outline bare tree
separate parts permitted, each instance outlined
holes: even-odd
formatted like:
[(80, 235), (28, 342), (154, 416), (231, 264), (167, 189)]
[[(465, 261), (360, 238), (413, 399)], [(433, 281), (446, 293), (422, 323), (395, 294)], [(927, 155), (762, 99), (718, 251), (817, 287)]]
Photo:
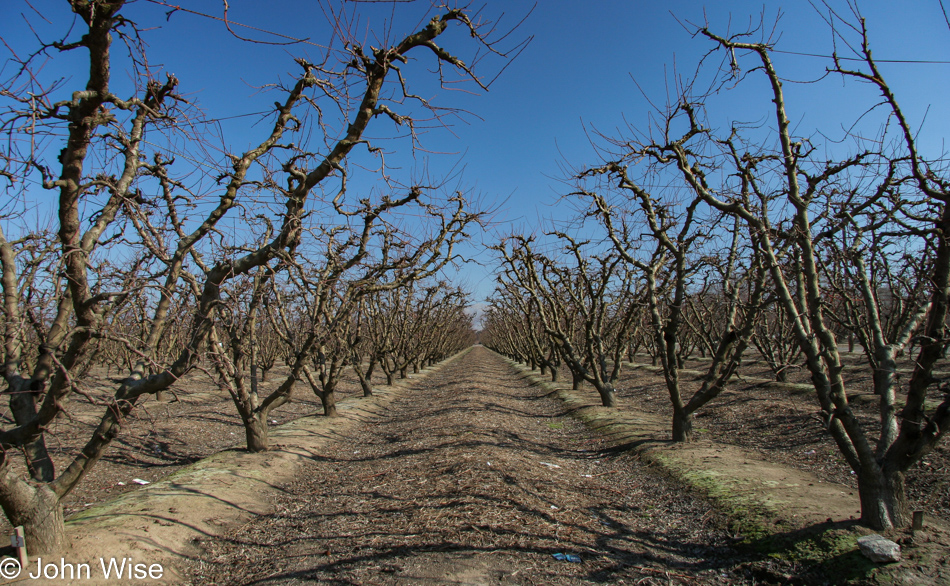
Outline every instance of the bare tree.
[[(749, 342), (762, 301), (765, 273), (755, 241), (744, 244), (738, 220), (733, 223), (730, 240), (723, 254), (708, 250), (706, 255), (697, 254), (707, 237), (699, 225), (704, 206), (703, 194), (694, 191), (681, 201), (649, 192), (641, 182), (630, 177), (624, 159), (646, 159), (659, 168), (644, 170), (645, 180), (676, 160), (672, 155), (692, 138), (692, 131), (675, 139), (669, 136), (668, 129), (663, 141), (649, 141), (639, 147), (631, 140), (612, 140), (613, 145), (624, 149), (623, 158), (580, 172), (575, 176), (581, 187), (575, 194), (590, 201), (591, 211), (602, 223), (619, 256), (642, 273), (645, 281), (645, 297), (651, 318), (654, 340), (673, 408), (672, 435), (674, 441), (690, 441), (692, 434), (692, 414), (720, 394), (736, 371)], [(685, 343), (691, 332), (687, 321), (692, 283), (703, 271), (706, 283), (713, 278), (722, 292), (723, 310), (719, 329), (692, 335), (693, 343)], [(693, 344), (706, 340), (712, 360), (699, 388), (688, 398), (684, 397), (679, 371)], [(611, 207), (603, 194), (584, 188), (584, 182), (607, 176), (620, 192), (636, 204), (633, 210)], [(655, 242), (655, 247), (649, 255), (640, 256), (640, 248), (630, 235), (642, 224)]]
[(774, 375), (777, 382), (787, 382), (788, 371), (795, 368), (801, 368), (802, 360), (801, 348), (794, 336), (791, 323), (783, 309), (774, 302), (770, 302), (764, 306), (759, 319), (756, 323), (755, 329), (752, 339), (753, 344)]
[[(357, 304), (354, 313), (352, 326), (348, 329), (349, 335), (348, 342), (351, 352), (351, 366), (359, 381), (364, 397), (373, 396), (372, 377), (378, 364), (378, 356), (372, 347), (372, 340), (369, 336), (369, 326), (367, 322), (369, 318), (366, 309), (368, 301), (364, 296)], [(368, 360), (364, 368), (364, 358)]]
[[(926, 162), (919, 153), (911, 127), (872, 59), (863, 22), (855, 11), (855, 24), (836, 22), (838, 40), (847, 28), (860, 39), (851, 47), (863, 62), (864, 70), (849, 70), (835, 62), (835, 72), (866, 81), (880, 92), (899, 132), (894, 142), (886, 135), (873, 141), (850, 137), (857, 150), (834, 161), (806, 137), (793, 136), (781, 78), (771, 58), (772, 40), (748, 42), (749, 33), (723, 37), (699, 26), (696, 33), (709, 39), (725, 54), (725, 76), (743, 76), (740, 64), (748, 57), (757, 64), (748, 71), (763, 74), (770, 85), (777, 147), (756, 146), (737, 124), (728, 137), (718, 138), (694, 115), (697, 97), (683, 94), (680, 110), (691, 141), (671, 150), (670, 156), (686, 184), (718, 210), (739, 216), (759, 243), (775, 295), (790, 322), (794, 336), (802, 350), (828, 430), (857, 477), (864, 522), (880, 530), (909, 523), (903, 473), (937, 444), (950, 421), (950, 398), (946, 398), (930, 413), (924, 408), (928, 390), (941, 382), (933, 373), (948, 343), (945, 333), (950, 272), (950, 246), (945, 235), (950, 222), (945, 168)], [(852, 253), (847, 257), (850, 288), (861, 292), (861, 310), (876, 364), (875, 387), (880, 397), (878, 434), (868, 430), (849, 404), (843, 365), (827, 301), (821, 249), (843, 241)], [(893, 252), (876, 247), (877, 234), (901, 237), (923, 258), (933, 259), (925, 266), (928, 295), (915, 297), (921, 305), (900, 313), (906, 317), (899, 328), (883, 329), (880, 281), (871, 278), (872, 268), (884, 266), (882, 260), (858, 262), (859, 258)], [(894, 359), (924, 315), (920, 349), (902, 407), (896, 398), (899, 385)], [(695, 155), (704, 146), (718, 145), (722, 153), (721, 164), (732, 168), (723, 184), (711, 184), (707, 163)], [(892, 152), (884, 152), (883, 145), (893, 145)]]
[[(379, 117), (415, 131), (413, 115), (396, 111), (412, 102), (438, 117), (439, 109), (411, 93), (399, 66), (419, 48), (436, 61), (439, 80), (452, 71), (484, 88), (471, 67), (435, 41), (456, 23), (490, 54), (500, 55), (484, 29), (472, 22), (463, 9), (444, 9), (419, 30), (380, 48), (364, 48), (361, 38), (337, 25), (342, 50), (331, 49), (321, 64), (297, 58), (298, 72), (277, 101), (262, 141), (242, 153), (226, 153), (226, 161), (201, 161), (220, 170), (214, 185), (188, 184), (172, 176), (185, 164), (161, 151), (153, 135), (176, 135), (170, 142), (203, 151), (185, 116), (190, 105), (178, 95), (179, 80), (171, 75), (158, 82), (142, 52), (145, 44), (137, 27), (121, 14), (124, 0), (71, 0), (70, 6), (84, 29), (77, 40), (50, 41), (26, 57), (11, 53), (19, 66), (12, 78), (0, 82), (0, 128), (11, 137), (2, 148), (0, 164), (13, 192), (31, 175), (37, 175), (45, 188), (58, 194), (56, 249), (45, 261), (56, 278), (46, 284), (54, 312), (46, 321), (36, 361), (24, 360), (23, 338), (16, 331), (29, 308), (18, 286), (24, 255), (19, 234), (10, 240), (0, 231), (0, 261), (2, 265), (4, 352), (3, 371), (16, 425), (0, 432), (4, 457), (0, 467), (0, 505), (13, 525), (24, 525), (29, 549), (39, 554), (62, 550), (64, 533), (61, 502), (102, 456), (141, 397), (162, 392), (197, 366), (213, 338), (223, 290), (229, 281), (293, 259), (305, 236), (304, 219), (309, 216), (311, 195), (318, 187), (329, 194), (328, 178), (340, 179), (336, 202), (345, 200), (346, 158), (358, 145), (379, 153), (363, 136), (372, 121)], [(44, 437), (77, 389), (76, 374), (87, 364), (100, 339), (122, 344), (138, 358), (114, 392), (91, 438), (58, 476), (44, 449)], [(89, 54), (85, 87), (59, 101), (56, 84), (42, 86), (37, 62), (48, 54), (81, 50)], [(224, 225), (245, 209), (263, 207), (275, 225), (268, 242), (229, 242)], [(123, 338), (107, 328), (132, 294), (148, 288), (147, 325), (135, 338)], [(111, 90), (111, 48), (114, 38), (124, 40), (132, 53), (134, 91), (124, 99)], [(169, 328), (178, 322), (169, 312), (175, 306), (188, 308), (188, 331), (178, 352), (165, 360), (160, 350)], [(31, 194), (22, 191), (6, 201), (5, 231), (23, 214)], [(124, 275), (104, 279), (112, 254), (132, 260)], [(18, 451), (26, 456), (26, 475), (13, 466), (9, 457)], [(339, 128), (324, 114), (334, 108), (339, 114)], [(309, 151), (308, 136), (324, 139)], [(193, 295), (191, 304), (175, 301)]]
[(497, 278), (499, 285), (491, 301), (492, 305), (486, 329), (489, 333), (485, 345), (508, 357), (528, 365), (534, 370), (539, 367), (542, 375), (549, 369), (552, 382), (558, 382), (561, 363), (560, 353), (557, 346), (545, 331), (534, 299), (517, 284), (517, 280), (512, 277), (511, 269), (507, 269)]
[(582, 379), (591, 383), (597, 391), (604, 406), (616, 407), (615, 383), (619, 375), (630, 326), (637, 311), (633, 298), (637, 284), (629, 271), (625, 271), (618, 254), (595, 254), (584, 252), (585, 242), (579, 242), (565, 233), (555, 232), (570, 260), (570, 264), (565, 264), (533, 250), (531, 239), (515, 236), (494, 247), (500, 253), (507, 272), (525, 292), (533, 304), (540, 322), (574, 376), (574, 389)]

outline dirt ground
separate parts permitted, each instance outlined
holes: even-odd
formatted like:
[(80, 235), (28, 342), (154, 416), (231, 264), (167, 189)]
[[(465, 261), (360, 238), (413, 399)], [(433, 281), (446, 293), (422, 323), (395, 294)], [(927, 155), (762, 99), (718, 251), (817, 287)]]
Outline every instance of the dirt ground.
[[(814, 473), (823, 481), (839, 483), (857, 491), (856, 479), (823, 426), (816, 397), (804, 368), (790, 372), (788, 385), (773, 384), (771, 374), (765, 364), (753, 355), (743, 362), (740, 379), (696, 414), (694, 421), (694, 430), (698, 439), (708, 439), (753, 450), (768, 460)], [(950, 445), (944, 441), (907, 473), (907, 489), (912, 508), (924, 511), (926, 516), (950, 522)], [(622, 407), (660, 415), (671, 421), (672, 409), (663, 377), (657, 369), (649, 367), (649, 357), (638, 355), (638, 367), (626, 370), (617, 385)], [(860, 353), (842, 353), (848, 367), (845, 371), (851, 405), (874, 442), (878, 418), (878, 398), (872, 394), (871, 377)], [(701, 383), (696, 378), (707, 362), (693, 359), (685, 365), (692, 373), (684, 373), (681, 384), (684, 394), (696, 392)], [(944, 398), (938, 389), (934, 389), (928, 403), (936, 404)], [(904, 364), (903, 374), (908, 377), (911, 364)]]
[[(231, 449), (182, 472), (183, 466), (224, 448), (242, 445), (243, 432), (229, 399), (198, 377), (183, 382), (173, 403), (147, 402), (107, 456), (72, 496), (67, 508), (86, 520), (74, 524), (73, 536), (86, 542), (75, 551), (90, 553), (101, 543), (134, 542), (132, 548), (173, 556), (181, 580), (195, 584), (300, 583), (353, 584), (631, 584), (836, 583), (805, 556), (768, 553), (756, 539), (757, 529), (736, 524), (735, 513), (665, 474), (663, 465), (647, 465), (609, 430), (595, 433), (578, 421), (576, 408), (525, 379), (526, 375), (483, 347), (475, 347), (466, 355), (387, 393), (364, 409), (357, 400), (345, 407), (345, 424), (319, 417), (292, 420), (320, 409), (313, 395), (300, 389), (295, 403), (274, 413), (277, 449), (263, 457)], [(811, 395), (791, 387), (762, 386), (752, 362), (745, 379), (696, 417), (699, 467), (714, 477), (723, 466), (767, 470), (747, 453), (771, 462), (768, 483), (786, 485), (793, 500), (815, 499), (815, 485), (790, 478), (795, 467), (825, 483), (829, 501), (853, 492), (853, 482), (817, 421)], [(669, 402), (661, 378), (644, 366), (627, 369), (620, 385), (621, 413), (638, 417), (638, 426), (662, 444)], [(948, 507), (945, 445), (910, 475), (910, 492), (916, 506), (945, 519)], [(915, 584), (939, 583), (950, 574), (943, 552), (950, 544), (948, 534), (937, 532), (916, 540), (897, 534), (920, 571), (908, 578)], [(855, 564), (853, 526), (842, 511), (853, 503), (822, 505), (838, 520), (807, 547), (834, 548), (851, 539), (838, 565)], [(59, 462), (86, 437), (63, 428), (51, 445)], [(798, 535), (793, 517), (820, 524), (821, 510), (773, 519), (787, 535)], [(225, 515), (205, 505), (156, 500), (198, 496), (196, 486), (204, 499), (228, 505)], [(77, 403), (71, 410), (72, 421), (91, 426), (98, 409)], [(340, 395), (357, 397), (355, 381), (347, 381)], [(596, 393), (583, 387), (578, 393), (591, 405)], [(710, 493), (706, 477), (687, 479)], [(577, 561), (555, 559), (554, 554), (577, 556)], [(86, 384), (106, 392), (93, 377)], [(134, 478), (151, 482), (141, 490)], [(98, 505), (126, 491), (120, 500)]]
[[(275, 512), (252, 521), (227, 538), (203, 540), (204, 554), (186, 572), (196, 584), (737, 584), (835, 583), (837, 575), (816, 561), (871, 567), (854, 549), (854, 538), (865, 531), (847, 518), (823, 523), (849, 506), (856, 518), (856, 497), (845, 488), (789, 468), (752, 459), (745, 451), (702, 441), (685, 452), (666, 445), (664, 457), (719, 477), (716, 483), (682, 474), (668, 475), (650, 451), (652, 466), (639, 459), (630, 438), (640, 433), (655, 445), (663, 424), (661, 418), (636, 416), (635, 430), (619, 442), (614, 420), (592, 418), (591, 427), (607, 427), (599, 434), (578, 423), (578, 407), (526, 379), (524, 374), (484, 348), (476, 347), (470, 354), (442, 368), (410, 389), (385, 415), (340, 437), (338, 450), (309, 462), (275, 502)], [(901, 535), (910, 566), (890, 577), (918, 584), (938, 584), (950, 576), (950, 568), (937, 559), (950, 543), (947, 534), (935, 531), (913, 544)], [(711, 501), (680, 481), (684, 478), (707, 489), (728, 484), (730, 493), (768, 493), (763, 511), (770, 529), (736, 523), (735, 510), (724, 516), (723, 502), (759, 507), (751, 500)], [(774, 555), (775, 539), (793, 543), (794, 556)], [(734, 480), (736, 474), (755, 480), (745, 483)]]
[[(216, 387), (207, 375), (196, 371), (186, 376), (167, 393), (164, 402), (148, 396), (139, 403), (117, 438), (91, 472), (64, 501), (66, 516), (82, 511), (93, 505), (156, 482), (203, 458), (222, 450), (245, 445), (244, 429), (230, 395)], [(87, 397), (75, 396), (67, 410), (67, 415), (58, 419), (47, 436), (47, 444), (57, 471), (64, 469), (89, 438), (104, 409), (99, 403), (106, 400), (113, 390), (112, 375), (103, 369), (95, 369), (81, 381)], [(297, 383), (293, 401), (272, 412), (271, 419), (273, 428), (303, 416), (322, 412), (321, 403), (305, 383)], [(337, 393), (340, 399), (362, 394), (355, 376), (345, 377)], [(285, 375), (286, 368), (275, 368), (261, 385), (263, 391), (276, 389)], [(7, 426), (12, 423), (8, 407), (3, 404), (0, 408), (0, 420)], [(11, 528), (5, 517), (0, 516), (0, 533), (8, 534)], [(22, 458), (11, 458), (11, 465), (22, 468)], [(377, 372), (373, 382), (380, 384), (385, 381)]]
[[(776, 560), (761, 560), (745, 547), (710, 501), (643, 463), (628, 450), (617, 450), (569, 415), (567, 407), (543, 390), (529, 385), (501, 358), (478, 346), (468, 355), (433, 373), (372, 423), (350, 430), (331, 451), (309, 462), (275, 502), (275, 513), (257, 518), (226, 538), (202, 541), (206, 553), (186, 571), (195, 584), (672, 584), (712, 584), (761, 583), (761, 575), (809, 577), (811, 569)], [(557, 553), (575, 557), (576, 561), (555, 559)]]

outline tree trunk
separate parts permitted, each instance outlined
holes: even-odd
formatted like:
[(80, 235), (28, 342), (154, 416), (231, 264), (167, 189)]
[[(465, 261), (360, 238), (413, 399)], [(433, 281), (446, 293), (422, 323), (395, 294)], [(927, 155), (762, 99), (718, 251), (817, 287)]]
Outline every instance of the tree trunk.
[(604, 384), (602, 385), (598, 385), (597, 389), (604, 407), (617, 407), (616, 392), (612, 385)]
[(363, 371), (360, 365), (354, 361), (353, 366), (353, 371), (357, 374), (362, 391), (364, 397), (369, 397), (373, 395), (372, 388), (371, 384), (366, 375)]
[(407, 368), (404, 367), (399, 370), (400, 374), (400, 379), (406, 379), (407, 377)]
[(557, 381), (558, 383), (559, 375), (559, 368), (555, 366), (551, 366), (551, 381), (556, 383)]
[(674, 442), (679, 442), (686, 443), (691, 441), (693, 433), (692, 420), (692, 415), (683, 409), (678, 409), (674, 406), (672, 430), (672, 438)]
[(580, 375), (576, 373), (572, 370), (572, 390), (578, 390), (583, 379)]
[(881, 531), (897, 528), (903, 528), (908, 526), (910, 522), (910, 514), (905, 491), (905, 476), (900, 472), (889, 474), (877, 470), (858, 474), (858, 482), (861, 507), (861, 522), (873, 529)]
[(386, 371), (385, 374), (387, 381), (387, 385), (392, 386), (394, 383), (393, 377), (393, 373)]
[[(11, 412), (17, 425), (23, 425), (35, 418), (37, 413), (36, 405), (37, 391), (34, 387), (40, 383), (32, 383), (28, 380), (22, 380), (15, 386), (11, 385), (10, 389), (11, 395), (9, 404)], [(52, 461), (49, 456), (45, 442), (45, 436), (40, 436), (35, 442), (25, 445), (22, 449), (28, 463), (32, 478), (38, 481), (49, 482), (54, 479), (55, 473)]]
[(39, 491), (38, 498), (32, 512), (32, 518), (27, 521), (18, 523), (24, 525), (25, 539), (28, 552), (35, 552), (34, 555), (45, 553), (63, 552), (67, 545), (66, 539), (63, 508), (54, 494), (47, 487), (42, 487)]
[(327, 417), (337, 417), (338, 415), (336, 404), (335, 392), (331, 387), (319, 394), (320, 399), (324, 410), (324, 415)]
[(245, 429), (247, 446), (247, 450), (252, 453), (266, 452), (269, 448), (269, 432), (267, 419), (266, 415), (256, 414), (245, 419)]
[(361, 378), (360, 381), (361, 388), (363, 393), (363, 397), (373, 397), (373, 392), (372, 387), (369, 383), (365, 378)]
[(3, 477), (0, 481), (0, 504), (12, 526), (24, 526), (27, 551), (33, 556), (63, 553), (67, 545), (65, 531), (63, 508), (54, 492), (46, 484), (34, 485), (24, 482), (8, 469), (3, 471)]

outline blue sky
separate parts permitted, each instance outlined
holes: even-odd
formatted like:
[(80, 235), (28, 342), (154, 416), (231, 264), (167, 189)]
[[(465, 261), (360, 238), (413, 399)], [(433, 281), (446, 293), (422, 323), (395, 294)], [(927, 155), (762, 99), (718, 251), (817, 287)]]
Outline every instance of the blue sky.
[[(434, 129), (424, 136), (424, 147), (442, 154), (412, 156), (405, 143), (393, 142), (391, 160), (407, 184), (424, 170), (436, 177), (451, 173), (486, 205), (498, 208), (494, 226), (478, 239), (491, 242), (498, 234), (536, 231), (548, 221), (570, 219), (574, 208), (558, 198), (569, 190), (563, 182), (564, 165), (595, 165), (599, 159), (589, 140), (593, 129), (617, 136), (627, 124), (645, 126), (651, 107), (641, 91), (661, 105), (676, 74), (690, 76), (711, 42), (691, 36), (679, 22), (708, 23), (712, 31), (740, 31), (763, 14), (770, 27), (781, 9), (779, 50), (830, 55), (832, 33), (808, 2), (680, 1), (661, 2), (540, 0), (514, 37), (534, 36), (533, 41), (493, 84), (489, 92), (476, 95), (417, 85), (438, 104), (471, 111), (447, 129)], [(276, 47), (241, 42), (229, 35), (222, 22), (179, 11), (166, 18), (169, 9), (144, 0), (129, 5), (125, 14), (145, 29), (151, 64), (175, 73), (181, 81), (180, 90), (201, 104), (208, 116), (218, 118), (267, 110), (277, 97), (256, 88), (283, 79), (296, 68), (291, 58), (304, 54), (315, 60), (321, 49), (305, 44)], [(937, 0), (901, 2), (878, 0), (859, 4), (869, 26), (877, 59), (950, 61), (950, 33)], [(950, 64), (882, 63), (882, 68), (912, 120), (923, 125), (922, 138), (931, 155), (941, 152), (950, 124), (945, 105), (950, 89)], [(869, 88), (833, 76), (817, 84), (787, 83), (790, 118), (806, 136), (818, 129), (834, 134), (876, 100)], [(317, 2), (297, 0), (270, 1), (229, 0), (231, 20), (321, 44), (329, 38), (326, 16)], [(0, 35), (11, 48), (26, 48), (34, 42), (26, 20), (47, 40), (71, 20), (59, 0), (31, 0), (30, 4), (53, 22), (47, 25), (23, 0), (5, 0)], [(391, 24), (391, 39), (405, 34), (423, 24), (429, 2), (388, 5), (347, 3), (347, 12), (360, 11), (359, 30), (379, 32)], [(762, 80), (754, 80), (711, 108), (713, 124), (735, 119), (756, 120), (768, 115), (770, 106)], [(830, 60), (782, 53), (774, 57), (780, 72), (792, 82), (819, 79)], [(221, 122), (227, 146), (236, 151), (260, 138), (267, 125), (251, 125), (255, 118), (239, 118)], [(503, 25), (516, 23), (535, 3), (521, 0), (487, 0), (481, 14), (492, 20), (504, 11)], [(491, 294), (491, 267), (468, 266), (459, 275), (479, 300)], [(69, 56), (46, 67), (44, 75), (71, 78), (70, 92), (83, 80)], [(199, 12), (221, 16), (221, 0), (179, 0), (182, 5)], [(445, 36), (442, 44), (464, 57), (467, 49), (465, 32), (458, 29)], [(490, 266), (492, 256), (475, 248), (466, 251)], [(253, 39), (273, 40), (262, 32), (235, 28)], [(378, 119), (370, 134), (380, 138), (388, 132)], [(409, 65), (417, 80), (428, 60)], [(485, 73), (496, 73), (500, 62), (485, 61)]]

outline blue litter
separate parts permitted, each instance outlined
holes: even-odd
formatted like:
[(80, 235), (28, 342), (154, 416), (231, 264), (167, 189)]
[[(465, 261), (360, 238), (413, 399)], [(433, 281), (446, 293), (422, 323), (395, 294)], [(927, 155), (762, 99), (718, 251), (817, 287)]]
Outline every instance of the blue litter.
[(581, 563), (581, 558), (575, 554), (561, 553), (556, 553), (552, 555), (556, 560), (561, 561), (566, 561), (574, 563)]

